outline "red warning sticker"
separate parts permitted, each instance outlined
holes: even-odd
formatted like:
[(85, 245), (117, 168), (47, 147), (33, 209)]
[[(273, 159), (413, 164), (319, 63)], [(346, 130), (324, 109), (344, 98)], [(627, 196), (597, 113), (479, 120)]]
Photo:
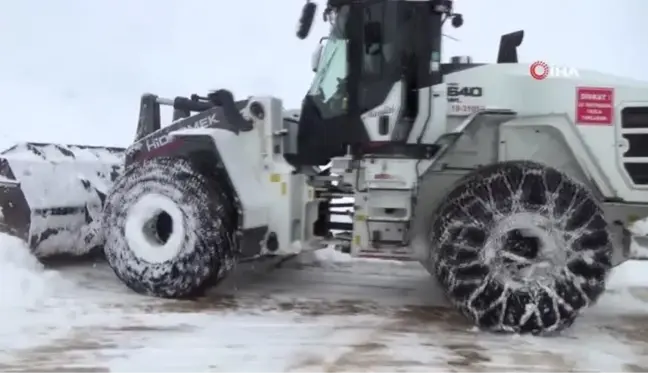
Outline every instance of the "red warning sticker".
[(614, 98), (614, 88), (585, 87), (577, 87), (576, 124), (609, 125), (613, 125)]

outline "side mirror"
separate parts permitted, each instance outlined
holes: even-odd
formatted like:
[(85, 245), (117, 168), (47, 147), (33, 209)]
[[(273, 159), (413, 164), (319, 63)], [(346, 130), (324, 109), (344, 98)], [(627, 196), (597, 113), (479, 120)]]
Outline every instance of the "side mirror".
[(457, 14), (454, 14), (451, 20), (451, 25), (455, 28), (459, 28), (462, 26), (464, 22), (462, 14)]
[(299, 21), (296, 34), (298, 38), (303, 40), (309, 35), (313, 22), (317, 7), (316, 3), (313, 3), (307, 0), (307, 3), (303, 6), (301, 15)]
[(322, 53), (324, 44), (322, 43), (328, 38), (322, 38), (316, 48), (313, 52), (311, 56), (311, 67), (313, 72), (316, 72), (318, 68)]

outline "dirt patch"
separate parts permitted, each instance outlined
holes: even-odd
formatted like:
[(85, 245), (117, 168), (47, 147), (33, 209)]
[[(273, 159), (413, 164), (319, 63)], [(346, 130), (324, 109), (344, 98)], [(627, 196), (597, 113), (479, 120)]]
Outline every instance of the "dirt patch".
[(633, 342), (636, 347), (642, 345), (648, 356), (648, 314), (643, 315), (638, 314), (634, 315), (622, 315), (617, 318), (618, 322), (615, 322), (613, 325), (605, 326), (604, 329), (615, 335), (623, 337)]
[(366, 342), (368, 343), (358, 344), (353, 346), (353, 349), (358, 352), (363, 353), (367, 353), (378, 350), (388, 348), (388, 346), (382, 343), (370, 342)]
[(648, 372), (648, 365), (625, 364), (624, 364), (623, 369), (624, 372), (643, 373)]
[(451, 308), (426, 306), (408, 306), (397, 309), (394, 315), (395, 322), (391, 325), (389, 329), (404, 332), (432, 332), (426, 329), (432, 328), (437, 332), (440, 330), (464, 333), (468, 334), (473, 325), (469, 321), (455, 310)]
[(105, 340), (96, 340), (89, 330), (78, 330), (65, 337), (56, 339), (49, 344), (15, 352), (13, 363), (0, 364), (3, 371), (10, 372), (58, 372), (62, 370), (74, 372), (109, 372), (108, 367), (85, 362), (97, 361), (102, 351), (118, 348), (117, 343)]
[[(356, 316), (367, 315), (384, 317), (384, 322), (373, 325), (361, 342), (352, 343), (344, 347), (344, 351), (332, 361), (318, 355), (300, 356), (286, 371), (295, 372), (318, 371), (335, 372), (389, 370), (397, 371), (420, 370), (430, 366), (427, 354), (421, 360), (401, 356), (393, 349), (394, 337), (398, 340), (407, 340), (409, 336), (415, 335), (427, 338), (433, 336), (440, 341), (439, 332), (452, 329), (467, 331), (471, 325), (453, 310), (448, 308), (420, 306), (392, 307), (382, 306), (375, 303), (349, 300), (335, 302), (320, 300), (294, 300), (279, 304), (282, 311), (295, 312), (303, 316), (311, 317), (334, 316)], [(462, 350), (455, 344), (455, 356), (452, 362), (458, 367), (471, 368), (487, 358), (476, 347), (472, 349), (465, 345)], [(421, 342), (423, 349), (438, 350), (445, 349), (442, 343), (427, 347)], [(345, 326), (339, 330), (349, 330)]]
[(331, 372), (362, 371), (366, 371), (374, 367), (388, 368), (391, 367), (397, 367), (401, 368), (414, 365), (422, 365), (418, 362), (399, 360), (394, 360), (388, 350), (389, 347), (385, 344), (377, 342), (366, 342), (357, 344), (349, 345), (348, 350), (340, 355), (333, 362), (327, 361), (322, 356), (311, 354), (302, 356), (295, 360), (293, 364), (286, 368), (286, 372), (310, 372), (314, 371)]
[(510, 365), (516, 367), (525, 367), (525, 371), (532, 372), (547, 372), (552, 371), (575, 372), (581, 372), (584, 370), (578, 369), (578, 362), (570, 359), (564, 355), (547, 351), (511, 351), (508, 356), (510, 360)]
[(201, 313), (231, 311), (247, 314), (261, 314), (269, 311), (292, 312), (304, 316), (316, 317), (323, 316), (333, 316), (367, 314), (387, 314), (394, 311), (389, 308), (382, 307), (374, 303), (351, 300), (332, 301), (308, 299), (293, 299), (253, 298), (249, 298), (229, 296), (224, 296), (216, 298), (202, 299), (194, 301), (168, 301), (156, 304), (150, 304), (144, 307), (147, 312), (182, 313)]
[(294, 298), (248, 297), (224, 295), (223, 296), (204, 298), (196, 300), (173, 300), (155, 301), (136, 306), (140, 310), (153, 313), (202, 313), (235, 311), (239, 314), (262, 314), (270, 311), (289, 312), (302, 316), (310, 317), (333, 316), (368, 315), (392, 317), (396, 316), (411, 321), (424, 323), (429, 322), (437, 322), (446, 317), (438, 317), (444, 313), (454, 313), (452, 309), (442, 308), (410, 306), (402, 307), (393, 307), (381, 305), (375, 302), (345, 299), (339, 300), (312, 299)]
[(31, 373), (35, 372), (44, 373), (59, 373), (63, 371), (71, 373), (108, 373), (112, 371), (108, 368), (88, 366), (90, 367), (81, 367), (77, 366), (73, 367), (65, 367), (63, 368), (59, 366), (47, 367), (39, 367), (35, 368), (31, 366), (23, 366), (19, 367), (7, 365), (0, 364), (0, 368), (3, 372), (12, 373)]
[(362, 315), (386, 315), (394, 311), (392, 309), (370, 302), (347, 300), (332, 301), (318, 300), (304, 300), (296, 299), (289, 301), (282, 301), (276, 305), (278, 310), (298, 313), (299, 315), (312, 317), (327, 316)]
[(305, 354), (307, 355), (297, 357), (292, 364), (285, 368), (285, 372), (312, 372), (321, 370), (321, 366), (325, 365), (325, 361), (321, 356), (313, 354)]
[[(306, 315), (314, 316), (336, 314), (360, 315), (365, 314), (387, 316), (386, 321), (378, 326), (365, 338), (366, 342), (348, 345), (346, 350), (333, 361), (325, 361), (320, 357), (313, 356), (297, 361), (288, 371), (311, 371), (315, 370), (329, 372), (385, 370), (403, 371), (409, 369), (419, 370), (430, 366), (429, 356), (425, 353), (420, 360), (402, 358), (394, 351), (392, 338), (400, 340), (415, 336), (421, 340), (419, 346), (432, 352), (442, 350), (450, 353), (446, 363), (449, 370), (466, 371), (485, 371), (483, 364), (490, 361), (485, 350), (474, 344), (468, 343), (460, 343), (448, 344), (440, 334), (451, 330), (460, 332), (471, 339), (475, 337), (470, 334), (471, 324), (464, 318), (452, 309), (441, 307), (417, 306), (395, 307), (380, 307), (375, 304), (366, 302), (327, 302), (318, 304), (316, 313), (308, 304)], [(290, 310), (297, 310), (291, 302)], [(302, 307), (306, 305), (297, 302), (296, 306)], [(430, 344), (426, 344), (424, 340), (431, 340)]]
[(418, 361), (399, 358), (393, 355), (386, 344), (374, 342), (368, 342), (359, 344), (351, 345), (349, 350), (341, 355), (333, 362), (324, 366), (322, 370), (326, 372), (372, 371), (376, 366), (383, 370), (386, 369), (400, 370), (407, 367), (424, 367), (425, 363)]
[(153, 333), (160, 332), (164, 333), (171, 332), (189, 332), (194, 331), (195, 327), (185, 324), (179, 324), (181, 325), (167, 326), (157, 325), (153, 326), (149, 325), (130, 325), (115, 327), (108, 327), (98, 328), (99, 331), (113, 332), (118, 333)]
[(458, 344), (448, 344), (444, 346), (447, 349), (452, 353), (451, 357), (446, 363), (451, 367), (463, 369), (469, 369), (472, 371), (486, 363), (490, 362), (491, 358), (487, 356), (487, 350), (477, 345), (470, 343), (462, 343)]
[(624, 331), (627, 337), (635, 341), (639, 342), (648, 343), (648, 314), (643, 315), (633, 315), (625, 316), (621, 317), (624, 323), (619, 328)]
[(230, 295), (222, 295), (217, 297), (201, 298), (194, 300), (165, 300), (155, 304), (150, 304), (145, 307), (148, 310), (165, 313), (203, 313), (211, 311), (235, 311), (245, 307), (244, 300)]
[(75, 335), (68, 338), (59, 339), (50, 345), (38, 347), (31, 350), (32, 358), (36, 356), (45, 360), (51, 356), (64, 354), (70, 352), (70, 351), (86, 353), (92, 353), (99, 350), (115, 348), (118, 346), (114, 343), (105, 341), (94, 341), (86, 339), (88, 336), (83, 333), (79, 333), (79, 335)]
[(0, 370), (4, 372), (109, 372), (109, 368), (100, 364), (104, 357), (115, 358), (123, 356), (117, 351), (123, 349), (130, 349), (142, 347), (136, 341), (152, 333), (164, 333), (165, 337), (170, 333), (181, 333), (194, 331), (195, 327), (183, 324), (175, 325), (144, 325), (132, 324), (120, 326), (99, 326), (80, 328), (75, 329), (64, 337), (55, 339), (47, 344), (26, 349), (14, 351), (12, 363), (0, 363)]
[(453, 323), (462, 324), (468, 326), (471, 324), (455, 310), (451, 308), (427, 306), (406, 306), (399, 309), (395, 316), (409, 323), (415, 323), (419, 324), (423, 323), (438, 322)]

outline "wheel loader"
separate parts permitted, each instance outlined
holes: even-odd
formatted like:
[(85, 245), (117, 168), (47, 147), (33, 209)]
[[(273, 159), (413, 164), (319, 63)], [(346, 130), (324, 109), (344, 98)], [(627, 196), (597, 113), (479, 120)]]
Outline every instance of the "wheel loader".
[[(464, 20), (449, 0), (328, 0), (322, 15), (332, 26), (313, 54), (314, 77), (299, 110), (287, 110), (277, 97), (250, 97), (238, 101), (228, 89), (172, 99), (144, 93), (134, 143), (126, 149), (34, 143), (19, 144), (3, 152), (0, 167), (2, 230), (26, 240), (37, 257), (63, 253), (82, 254), (99, 247), (120, 281), (136, 292), (158, 297), (190, 298), (217, 284), (241, 261), (296, 255), (334, 241), (355, 256), (419, 261), (436, 280), (453, 306), (484, 331), (543, 334), (564, 330), (603, 294), (609, 271), (630, 257), (631, 225), (648, 214), (648, 83), (580, 69), (577, 76), (534, 80), (527, 64), (518, 62), (517, 49), (523, 40), (523, 31), (502, 35), (496, 63), (474, 63), (469, 57), (453, 57), (444, 63), (441, 54), (443, 24), (460, 27)], [(306, 39), (316, 14), (315, 3), (305, 3), (297, 36)], [(173, 106), (173, 121), (165, 127), (161, 123), (161, 106)], [(333, 219), (347, 196), (350, 222)]]

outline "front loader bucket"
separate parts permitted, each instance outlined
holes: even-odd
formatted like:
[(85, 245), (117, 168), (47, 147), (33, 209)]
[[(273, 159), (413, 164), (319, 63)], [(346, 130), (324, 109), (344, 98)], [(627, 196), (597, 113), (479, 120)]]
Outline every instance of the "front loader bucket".
[(91, 248), (83, 232), (100, 213), (105, 195), (122, 170), (125, 150), (121, 148), (33, 143), (20, 143), (0, 153), (0, 232), (11, 234), (25, 240), (38, 258), (60, 254), (79, 255), (87, 253)]

